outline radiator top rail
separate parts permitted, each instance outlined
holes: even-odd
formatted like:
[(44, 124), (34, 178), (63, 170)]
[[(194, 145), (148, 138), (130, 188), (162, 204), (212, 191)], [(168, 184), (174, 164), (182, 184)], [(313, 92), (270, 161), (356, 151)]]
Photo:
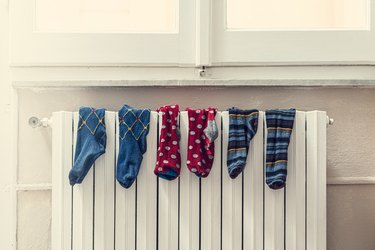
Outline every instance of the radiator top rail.
[[(40, 118), (33, 116), (29, 118), (28, 123), (30, 127), (35, 128), (48, 128), (52, 126), (52, 118), (45, 118), (47, 117)], [(333, 125), (334, 123), (334, 119), (327, 116), (327, 125)]]

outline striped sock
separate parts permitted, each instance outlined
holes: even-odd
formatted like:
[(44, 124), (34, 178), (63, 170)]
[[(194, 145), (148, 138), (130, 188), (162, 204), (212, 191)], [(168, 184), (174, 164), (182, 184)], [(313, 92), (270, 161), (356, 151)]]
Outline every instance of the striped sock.
[(229, 175), (232, 179), (236, 178), (243, 170), (245, 167), (248, 153), (249, 145), (251, 140), (255, 135), (257, 131), (258, 123), (258, 117), (259, 111), (254, 109), (252, 110), (241, 110), (236, 108), (232, 108), (228, 110), (229, 112), (229, 134), (228, 143), (227, 164)]
[(267, 110), (266, 113), (267, 135), (266, 169), (266, 182), (268, 186), (272, 189), (279, 189), (284, 187), (286, 182), (287, 170), (288, 148), (293, 127), (296, 109), (285, 109), (283, 110)]

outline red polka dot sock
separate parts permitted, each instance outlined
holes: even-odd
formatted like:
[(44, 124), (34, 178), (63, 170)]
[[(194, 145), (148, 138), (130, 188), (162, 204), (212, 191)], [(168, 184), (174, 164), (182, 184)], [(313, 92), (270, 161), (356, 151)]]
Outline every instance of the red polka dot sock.
[(176, 105), (169, 105), (161, 107), (158, 111), (162, 115), (162, 119), (161, 130), (159, 140), (159, 145), (156, 166), (153, 172), (159, 177), (168, 180), (172, 180), (178, 177), (180, 173), (180, 169), (181, 161), (179, 145), (179, 131), (178, 127), (177, 122), (179, 111), (179, 107), (176, 103)]
[(215, 121), (215, 117), (217, 109), (213, 108), (203, 109), (198, 109), (194, 110), (187, 107), (189, 122), (188, 149), (187, 158), (187, 166), (190, 171), (195, 174), (199, 177), (207, 177), (211, 170), (214, 159), (214, 141), (218, 135), (217, 126)]

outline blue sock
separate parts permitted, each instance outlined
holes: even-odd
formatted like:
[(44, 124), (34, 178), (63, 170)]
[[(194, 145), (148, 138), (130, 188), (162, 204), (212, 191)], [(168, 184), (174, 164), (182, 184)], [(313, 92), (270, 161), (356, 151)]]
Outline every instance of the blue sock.
[(287, 170), (288, 148), (293, 127), (295, 115), (295, 109), (285, 109), (283, 110), (266, 110), (267, 136), (266, 168), (266, 182), (268, 186), (272, 189), (279, 189), (284, 187), (286, 182)]
[(258, 123), (258, 117), (259, 111), (255, 109), (251, 110), (241, 110), (236, 108), (232, 108), (228, 110), (229, 112), (229, 136), (228, 141), (227, 164), (229, 176), (233, 179), (235, 178), (242, 172), (246, 165), (246, 161), (249, 147), (251, 139), (254, 137), (257, 131)]
[(106, 143), (105, 113), (105, 109), (96, 109), (89, 107), (81, 107), (79, 111), (79, 121), (78, 128), (74, 163), (72, 168), (69, 173), (70, 185), (81, 183), (94, 163), (96, 159), (104, 153), (105, 153)]
[(149, 131), (150, 115), (150, 109), (135, 109), (125, 104), (118, 112), (120, 132), (119, 134), (120, 140), (117, 164), (116, 177), (119, 183), (125, 188), (129, 188), (137, 178), (143, 158), (143, 154), (147, 151), (147, 147), (146, 138)]

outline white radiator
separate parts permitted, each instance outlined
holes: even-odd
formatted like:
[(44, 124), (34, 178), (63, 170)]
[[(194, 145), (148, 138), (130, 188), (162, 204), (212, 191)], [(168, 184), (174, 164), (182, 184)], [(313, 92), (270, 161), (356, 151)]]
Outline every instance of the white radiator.
[[(215, 161), (209, 177), (201, 181), (182, 164), (181, 174), (179, 178), (173, 181), (158, 179), (153, 172), (155, 164), (158, 139), (158, 113), (152, 112), (149, 133), (147, 137), (148, 149), (145, 155), (138, 178), (131, 188), (126, 190), (116, 183), (115, 176), (118, 142), (116, 112), (106, 112), (107, 144), (106, 153), (97, 160), (82, 184), (71, 187), (68, 180), (68, 173), (72, 165), (78, 118), (78, 114), (71, 112), (54, 112), (53, 117), (52, 216), (52, 249), (97, 250), (149, 250), (153, 249), (166, 250), (304, 250), (326, 250), (326, 113), (321, 111), (302, 112), (297, 110), (289, 151), (287, 185), (285, 189), (275, 191), (269, 189), (264, 180), (264, 151), (266, 131), (264, 127), (264, 112), (260, 112), (258, 132), (251, 142), (247, 164), (243, 174), (233, 180), (227, 175), (226, 156), (229, 117), (227, 112), (218, 112), (217, 117), (218, 128), (223, 132), (215, 142)], [(180, 112), (180, 118), (182, 163), (186, 162), (188, 130), (187, 112)]]

